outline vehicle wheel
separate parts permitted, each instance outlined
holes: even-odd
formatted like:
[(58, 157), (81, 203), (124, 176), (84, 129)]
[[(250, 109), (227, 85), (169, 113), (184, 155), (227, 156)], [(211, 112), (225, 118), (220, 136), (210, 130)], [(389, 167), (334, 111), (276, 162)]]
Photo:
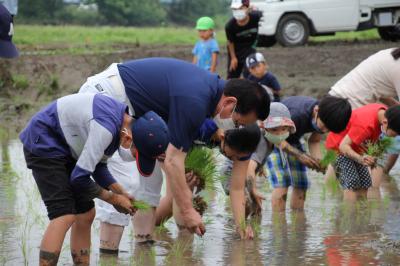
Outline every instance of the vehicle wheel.
[(276, 40), (275, 36), (259, 35), (258, 37), (257, 46), (260, 47), (271, 47), (275, 45), (277, 41)]
[(309, 35), (310, 31), (307, 19), (303, 16), (298, 14), (290, 14), (285, 16), (279, 21), (278, 25), (276, 37), (278, 42), (283, 46), (287, 47), (304, 45), (308, 40)]
[(381, 38), (382, 39), (386, 41), (394, 41), (392, 42), (399, 41), (400, 39), (400, 30), (398, 26), (394, 27), (394, 26), (390, 27), (380, 27), (378, 28), (378, 32)]

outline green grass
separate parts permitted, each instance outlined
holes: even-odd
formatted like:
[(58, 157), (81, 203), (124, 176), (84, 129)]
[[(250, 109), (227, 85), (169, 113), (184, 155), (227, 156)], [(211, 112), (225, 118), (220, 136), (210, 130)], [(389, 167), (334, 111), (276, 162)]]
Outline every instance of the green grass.
[[(63, 26), (17, 25), (15, 28), (14, 42), (18, 45), (26, 45), (30, 46), (47, 45), (73, 46), (86, 45), (108, 45), (113, 44), (117, 45), (130, 44), (187, 44), (194, 45), (198, 38), (197, 32), (194, 28), (182, 27), (143, 27), (139, 28), (135, 27), (116, 27), (106, 26), (96, 27), (74, 26)], [(217, 39), (221, 45), (225, 43), (225, 35), (223, 31), (217, 31)]]
[(344, 41), (365, 40), (377, 39), (381, 39), (376, 29), (372, 29), (368, 30), (355, 32), (338, 32), (334, 35), (332, 36), (328, 36), (310, 37), (310, 41), (313, 42), (318, 42), (335, 41), (339, 41), (337, 40)]
[[(122, 46), (133, 47), (140, 45), (193, 45), (198, 39), (197, 31), (189, 27), (118, 27), (104, 26), (98, 27), (76, 26), (54, 26), (32, 25), (17, 25), (15, 27), (14, 43), (23, 51), (49, 54), (66, 53), (70, 54), (91, 53), (107, 53), (112, 52)], [(316, 42), (336, 40), (342, 40), (351, 41), (356, 39), (360, 40), (373, 39), (379, 38), (378, 32), (375, 29), (361, 32), (344, 32), (338, 33), (334, 36), (330, 36), (314, 37), (310, 38), (310, 42)], [(216, 30), (217, 37), (220, 47), (224, 47), (226, 43), (225, 33), (223, 29)]]

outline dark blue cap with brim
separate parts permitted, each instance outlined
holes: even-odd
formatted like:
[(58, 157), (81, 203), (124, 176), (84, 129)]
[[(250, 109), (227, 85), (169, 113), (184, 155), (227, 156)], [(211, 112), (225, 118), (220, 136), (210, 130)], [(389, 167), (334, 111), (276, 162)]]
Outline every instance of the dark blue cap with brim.
[(19, 55), (18, 51), (16, 47), (12, 42), (13, 30), (13, 19), (11, 15), (7, 9), (1, 4), (0, 5), (0, 57), (7, 58), (13, 58), (18, 56)]
[(137, 167), (141, 175), (146, 176), (150, 176), (154, 169), (157, 157), (158, 156), (163, 154), (167, 148), (169, 141), (169, 133), (168, 128), (164, 120), (153, 111), (150, 111), (145, 114), (139, 118), (133, 123), (131, 128), (132, 132), (133, 142), (135, 146), (137, 151), (136, 155), (136, 159)]

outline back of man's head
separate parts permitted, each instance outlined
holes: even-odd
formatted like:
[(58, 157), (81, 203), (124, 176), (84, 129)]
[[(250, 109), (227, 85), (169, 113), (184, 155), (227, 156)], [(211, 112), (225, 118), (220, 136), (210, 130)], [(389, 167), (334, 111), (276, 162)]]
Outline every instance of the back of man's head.
[(332, 96), (326, 96), (322, 98), (318, 105), (319, 107), (318, 115), (321, 120), (329, 130), (335, 133), (339, 133), (345, 129), (350, 119), (352, 113), (352, 109), (350, 104), (347, 99), (340, 98)]
[(253, 153), (257, 146), (261, 135), (260, 130), (257, 124), (253, 124), (247, 126), (235, 129), (232, 129), (225, 131), (225, 135), (224, 140), (227, 146), (239, 153)]
[(241, 79), (230, 79), (227, 83), (224, 89), (224, 96), (231, 96), (237, 99), (236, 111), (240, 114), (245, 115), (250, 113), (255, 112), (259, 120), (264, 120), (268, 117), (270, 105), (270, 98), (266, 90), (261, 86), (257, 83), (249, 80)]

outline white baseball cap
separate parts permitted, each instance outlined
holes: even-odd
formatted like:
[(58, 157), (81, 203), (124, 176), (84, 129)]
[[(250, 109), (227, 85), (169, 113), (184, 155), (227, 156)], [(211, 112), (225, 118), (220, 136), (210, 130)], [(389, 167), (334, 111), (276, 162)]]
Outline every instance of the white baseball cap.
[(231, 8), (234, 9), (238, 9), (242, 7), (243, 6), (249, 7), (249, 2), (251, 1), (247, 0), (232, 0), (231, 4)]

